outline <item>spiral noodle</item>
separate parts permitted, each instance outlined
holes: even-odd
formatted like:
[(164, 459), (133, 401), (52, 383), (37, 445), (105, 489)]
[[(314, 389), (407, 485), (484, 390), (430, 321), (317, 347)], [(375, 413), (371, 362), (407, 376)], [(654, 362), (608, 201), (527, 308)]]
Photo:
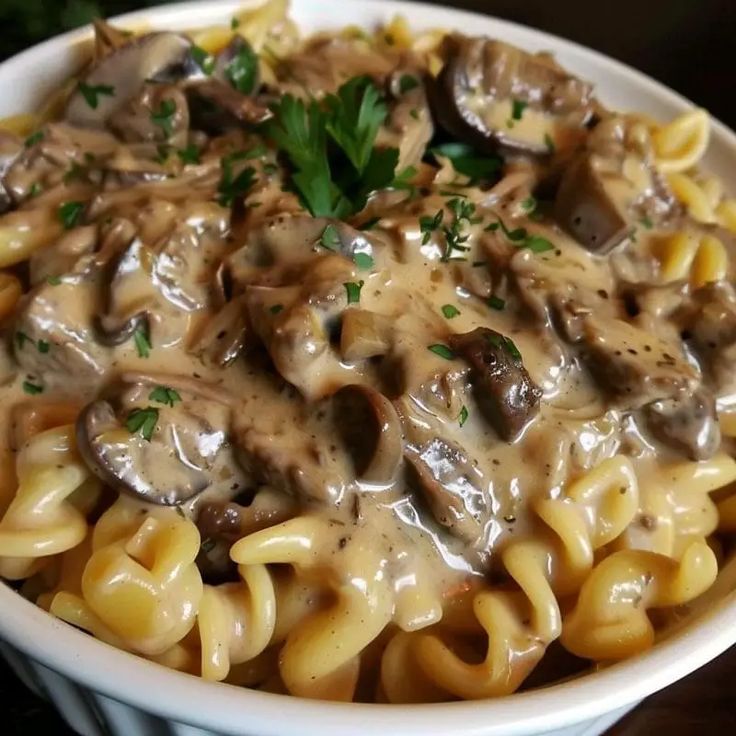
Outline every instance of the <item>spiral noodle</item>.
[(73, 427), (67, 426), (46, 431), (31, 438), (20, 450), (16, 465), (18, 484), (14, 497), (0, 522), (0, 576), (11, 579), (23, 579), (33, 574), (51, 557), (71, 549), (81, 543), (87, 534), (87, 523), (85, 517), (69, 500), (71, 495), (83, 486), (90, 473), (76, 454)]
[(594, 552), (620, 535), (635, 515), (638, 507), (638, 485), (630, 460), (620, 456), (607, 460), (568, 487), (564, 498), (538, 500), (534, 505), (535, 512), (548, 528), (547, 536), (511, 543), (502, 553), (503, 566), (520, 590), (483, 590), (473, 599), (473, 613), (489, 639), (486, 659), (477, 665), (466, 662), (436, 634), (418, 634), (410, 648), (406, 639), (388, 646), (387, 655), (395, 658), (403, 654), (409, 668), (418, 666), (424, 677), (413, 691), (411, 683), (398, 684), (384, 677), (382, 681), (384, 691), (391, 702), (403, 702), (427, 697), (427, 681), (437, 689), (469, 700), (513, 693), (542, 657), (548, 644), (560, 635), (562, 624), (557, 596), (572, 593), (578, 589), (592, 569)]
[(103, 515), (96, 526), (92, 542), (93, 552), (85, 567), (81, 581), (82, 598), (69, 598), (69, 594), (59, 592), (52, 603), (51, 611), (56, 615), (91, 631), (97, 636), (109, 641), (111, 635), (121, 641), (126, 649), (148, 655), (159, 655), (180, 641), (194, 625), (202, 593), (202, 581), (195, 561), (200, 545), (199, 533), (194, 523), (178, 515), (173, 509), (147, 507), (142, 513), (140, 507), (122, 497)]
[[(360, 652), (376, 638), (391, 619), (393, 612), (392, 594), (384, 573), (380, 556), (367, 545), (358, 553), (361, 561), (360, 571), (332, 583), (335, 599), (331, 606), (317, 611), (296, 625), (287, 637), (281, 653), (280, 672), (284, 683), (291, 693), (308, 697), (326, 697), (351, 700), (357, 680)], [(329, 537), (324, 533), (323, 520), (305, 515), (251, 535), (237, 542), (231, 550), (231, 558), (240, 565), (284, 563), (300, 568), (313, 568), (321, 565), (321, 541)]]
[(625, 659), (650, 647), (654, 644), (655, 632), (647, 613), (648, 609), (680, 605), (691, 601), (710, 587), (715, 580), (718, 570), (715, 555), (705, 541), (696, 539), (688, 545), (679, 561), (655, 553), (636, 550), (624, 550), (607, 557), (597, 566), (583, 585), (576, 607), (566, 619), (560, 641), (570, 651), (579, 656), (599, 661)]

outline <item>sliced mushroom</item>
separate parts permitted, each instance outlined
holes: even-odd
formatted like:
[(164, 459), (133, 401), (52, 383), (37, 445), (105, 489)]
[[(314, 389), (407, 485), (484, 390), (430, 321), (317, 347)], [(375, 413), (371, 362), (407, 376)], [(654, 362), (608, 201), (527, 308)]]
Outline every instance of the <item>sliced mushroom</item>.
[[(230, 408), (224, 404), (192, 394), (182, 395), (176, 392), (167, 403), (145, 383), (126, 387), (115, 399), (115, 404), (103, 399), (95, 400), (83, 410), (77, 422), (77, 442), (80, 453), (94, 474), (111, 487), (151, 503), (170, 506), (181, 504), (215, 485), (243, 487), (242, 475), (230, 451), (229, 438)], [(135, 424), (135, 417), (145, 418), (148, 424)], [(165, 382), (158, 388), (173, 390)]]
[(542, 392), (532, 380), (523, 364), (521, 356), (511, 340), (488, 328), (477, 328), (469, 333), (451, 336), (449, 340), (450, 347), (467, 361), (471, 367), (474, 384), (474, 394), (481, 409), (501, 438), (509, 442), (515, 439), (538, 411)]
[(661, 400), (648, 405), (644, 410), (648, 428), (657, 439), (694, 461), (706, 460), (713, 456), (720, 447), (721, 437), (715, 402), (712, 393), (701, 387), (691, 395)]
[(484, 522), (488, 515), (485, 496), (483, 491), (484, 481), (482, 473), (463, 451), (453, 443), (440, 438), (435, 438), (419, 447), (408, 445), (404, 456), (415, 473), (415, 482), (437, 522), (448, 529), (450, 533), (473, 547), (482, 537)]
[(481, 150), (494, 150), (500, 147), (522, 151), (537, 155), (548, 155), (556, 146), (572, 147), (585, 135), (585, 127), (593, 114), (592, 87), (562, 69), (548, 54), (532, 55), (503, 42), (484, 38), (473, 38), (455, 34), (445, 39), (446, 63), (438, 78), (432, 97), (434, 115), (443, 127), (458, 138), (473, 144)]
[(0, 130), (0, 214), (8, 210), (12, 206), (13, 202), (10, 192), (6, 188), (4, 181), (5, 176), (15, 161), (22, 153), (24, 149), (22, 140), (18, 137)]
[(269, 108), (253, 97), (242, 94), (230, 85), (217, 79), (211, 78), (189, 86), (186, 91), (188, 96), (193, 125), (197, 129), (208, 132), (217, 133), (236, 127), (259, 125), (269, 119), (272, 114)]
[(223, 367), (230, 365), (238, 356), (244, 348), (247, 331), (244, 305), (242, 299), (237, 299), (227, 303), (207, 321), (196, 340), (189, 348), (189, 352), (198, 356), (212, 365)]
[(134, 39), (106, 56), (81, 80), (87, 88), (105, 89), (103, 93), (96, 95), (95, 105), (90, 105), (81, 90), (77, 89), (68, 102), (65, 117), (71, 124), (93, 127), (101, 127), (122, 107), (138, 94), (146, 82), (166, 80), (187, 75), (191, 59), (190, 53), (191, 42), (182, 35), (169, 32), (147, 34)]
[(402, 458), (403, 448), (401, 423), (393, 405), (384, 395), (369, 387), (355, 384), (342, 387), (331, 399), (332, 415), (337, 431), (353, 460), (356, 475), (360, 480), (370, 483), (383, 484), (388, 483), (394, 478)]
[(340, 337), (340, 351), (345, 360), (352, 361), (362, 360), (387, 354), (391, 344), (391, 332), (392, 322), (390, 318), (371, 311), (359, 309), (350, 309), (343, 314)]

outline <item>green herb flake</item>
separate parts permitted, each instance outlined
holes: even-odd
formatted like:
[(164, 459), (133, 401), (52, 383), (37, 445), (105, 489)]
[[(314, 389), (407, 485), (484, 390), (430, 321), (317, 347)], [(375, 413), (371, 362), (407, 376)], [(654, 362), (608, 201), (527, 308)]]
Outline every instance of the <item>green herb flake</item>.
[(348, 304), (356, 304), (360, 302), (360, 297), (361, 291), (364, 285), (364, 281), (356, 282), (348, 282), (344, 283), (347, 295)]
[(441, 357), (447, 360), (452, 360), (455, 356), (452, 350), (447, 346), (443, 344), (433, 344), (428, 346), (428, 350)]
[(534, 196), (530, 195), (530, 196), (524, 199), (520, 204), (521, 208), (525, 213), (530, 215), (532, 213), (537, 209), (538, 203)]
[(23, 348), (26, 342), (33, 342), (31, 338), (24, 332), (19, 330), (15, 334), (15, 340), (18, 348), (21, 349)]
[(328, 224), (325, 228), (320, 238), (320, 244), (325, 248), (336, 253), (340, 251), (341, 241), (339, 232), (336, 226), (332, 224)]
[(99, 105), (99, 97), (104, 96), (114, 96), (115, 92), (114, 86), (106, 85), (88, 85), (81, 81), (78, 86), (78, 90), (82, 95), (89, 107), (93, 109), (97, 109)]
[(467, 420), (469, 416), (469, 412), (466, 406), (463, 405), (459, 414), (458, 419), (458, 423), (460, 427), (463, 427)]
[(499, 311), (503, 310), (505, 307), (505, 301), (502, 299), (492, 294), (488, 299), (488, 305), (492, 308)]
[(445, 157), (450, 160), (455, 171), (459, 174), (466, 176), (470, 179), (471, 184), (481, 180), (488, 180), (494, 178), (500, 170), (503, 164), (502, 159), (497, 156), (491, 156), (479, 153), (471, 145), (458, 142), (450, 142), (434, 147), (430, 151), (433, 155)]
[(149, 358), (152, 347), (147, 331), (139, 328), (133, 333), (134, 342), (139, 358)]
[(50, 347), (50, 343), (42, 339), (37, 341), (37, 349), (40, 353), (45, 354), (49, 353)]
[(273, 315), (276, 315), (280, 313), (284, 309), (283, 305), (279, 304), (275, 304), (269, 308), (269, 312)]
[(163, 99), (158, 108), (152, 111), (150, 117), (151, 122), (162, 130), (167, 138), (172, 136), (173, 132), (173, 117), (176, 112), (177, 108), (175, 101), (171, 99)]
[(240, 26), (240, 21), (237, 17), (233, 17), (231, 20), (230, 27), (232, 31), (237, 30)]
[(410, 115), (413, 119), (418, 121), (420, 118), (420, 114), (417, 108), (412, 108), (410, 111)]
[(44, 389), (43, 386), (36, 384), (26, 380), (22, 384), (23, 391), (27, 394), (32, 395), (37, 395), (43, 393)]
[(353, 261), (360, 270), (369, 270), (373, 268), (374, 264), (374, 260), (372, 256), (366, 253), (355, 253), (353, 257)]
[(139, 433), (147, 441), (151, 441), (159, 416), (159, 409), (150, 406), (146, 408), (136, 408), (131, 411), (126, 420), (126, 427), (131, 434)]
[(450, 304), (446, 304), (441, 307), (442, 313), (447, 320), (452, 319), (460, 315), (461, 313), (454, 305)]
[(61, 285), (62, 281), (60, 276), (53, 275), (55, 276), (49, 276), (46, 280), (49, 285), (56, 286)]
[(171, 407), (173, 408), (176, 402), (180, 402), (182, 400), (180, 394), (175, 390), (169, 387), (159, 385), (153, 389), (153, 390), (149, 395), (149, 400), (155, 401)]
[(231, 207), (236, 199), (244, 197), (256, 181), (256, 174), (255, 169), (251, 167), (247, 167), (240, 172), (237, 176), (233, 176), (232, 163), (225, 157), (222, 161), (222, 175), (218, 190), (219, 195), (218, 200), (221, 206), (226, 207)]
[(245, 44), (225, 68), (225, 75), (233, 87), (243, 94), (248, 95), (252, 93), (256, 86), (258, 72), (259, 62), (258, 56), (249, 45)]
[(34, 182), (29, 190), (29, 197), (35, 197), (39, 195), (43, 191), (41, 186), (39, 182)]
[(182, 163), (186, 165), (190, 164), (192, 165), (196, 165), (200, 163), (200, 149), (194, 144), (190, 144), (186, 147), (178, 150), (177, 154)]
[(518, 121), (522, 119), (523, 114), (525, 110), (528, 106), (528, 103), (524, 101), (516, 99), (512, 99), (512, 120)]
[(647, 229), (652, 229), (654, 226), (653, 222), (649, 216), (645, 216), (641, 218), (640, 222), (643, 227)]
[(400, 77), (399, 84), (399, 90), (402, 95), (420, 86), (420, 82), (414, 75), (408, 74), (404, 74)]
[(554, 154), (556, 151), (556, 147), (554, 141), (548, 133), (545, 133), (544, 138), (544, 142), (547, 148), (548, 154)]
[(541, 253), (554, 249), (554, 245), (547, 239), (538, 235), (529, 235), (525, 241), (524, 246), (528, 248), (535, 253)]
[(84, 203), (77, 201), (69, 201), (60, 205), (57, 212), (58, 218), (66, 230), (70, 230), (77, 226), (82, 215), (85, 207)]
[(191, 52), (192, 57), (205, 75), (210, 76), (214, 71), (216, 63), (215, 59), (213, 56), (197, 45), (192, 45)]
[(419, 218), (420, 231), (423, 235), (422, 241), (422, 245), (426, 245), (431, 239), (432, 233), (440, 228), (444, 218), (444, 211), (440, 209), (436, 212), (434, 216), (423, 216)]
[(40, 130), (35, 132), (26, 138), (24, 144), (26, 148), (29, 148), (43, 140), (45, 136), (44, 130)]

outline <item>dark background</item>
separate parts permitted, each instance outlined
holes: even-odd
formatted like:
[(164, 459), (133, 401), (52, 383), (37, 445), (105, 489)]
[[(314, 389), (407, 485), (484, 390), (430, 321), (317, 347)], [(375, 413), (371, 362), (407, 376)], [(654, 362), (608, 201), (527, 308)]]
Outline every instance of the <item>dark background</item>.
[[(685, 95), (736, 129), (736, 0), (443, 0), (442, 4), (471, 9), (543, 29), (587, 45), (638, 68)], [(652, 697), (614, 729), (611, 736), (647, 736), (664, 733), (668, 736), (703, 736), (736, 733), (736, 654), (725, 654), (710, 665), (657, 696)], [(94, 15), (111, 15), (158, 4), (155, 0), (0, 0), (0, 60), (45, 38), (89, 21)], [(0, 703), (3, 707), (0, 732), (9, 736), (24, 736), (44, 730), (52, 736), (65, 736), (69, 733), (49, 708), (25, 691), (9, 671), (0, 664)]]

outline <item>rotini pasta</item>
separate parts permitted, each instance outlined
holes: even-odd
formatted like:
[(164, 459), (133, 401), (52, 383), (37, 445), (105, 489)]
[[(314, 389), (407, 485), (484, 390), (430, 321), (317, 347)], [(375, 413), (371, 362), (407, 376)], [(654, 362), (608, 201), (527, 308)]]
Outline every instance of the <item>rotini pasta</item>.
[(716, 579), (736, 526), (735, 297), (732, 259), (736, 201), (719, 180), (697, 170), (710, 142), (706, 111), (694, 109), (667, 123), (608, 110), (589, 85), (550, 59), (497, 41), (433, 29), (416, 34), (404, 16), (370, 29), (353, 27), (302, 37), (283, 0), (273, 0), (237, 13), (230, 24), (181, 33), (134, 31), (134, 38), (99, 21), (93, 59), (40, 113), (19, 116), (0, 125), (9, 160), (0, 181), (0, 435), (0, 574), (52, 615), (115, 647), (203, 679), (314, 699), (410, 703), (501, 697), (545, 679), (560, 664), (582, 671), (646, 651)]

